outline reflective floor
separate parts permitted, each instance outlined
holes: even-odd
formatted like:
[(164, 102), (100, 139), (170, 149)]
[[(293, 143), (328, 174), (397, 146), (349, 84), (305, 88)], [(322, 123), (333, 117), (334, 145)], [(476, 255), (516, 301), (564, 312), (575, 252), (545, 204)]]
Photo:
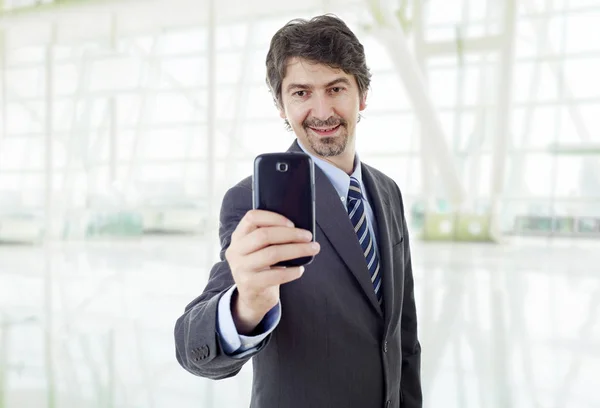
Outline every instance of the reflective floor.
[[(208, 253), (206, 242), (196, 237), (161, 237), (107, 242), (56, 244), (46, 247), (0, 246), (0, 408), (101, 408), (177, 408), (248, 407), (251, 373), (249, 364), (233, 379), (217, 382), (196, 378), (184, 371), (175, 361), (172, 328), (187, 302), (201, 292), (216, 249)], [(583, 408), (600, 406), (600, 241), (528, 239), (512, 239), (506, 244), (425, 244), (414, 240), (412, 246), (423, 357), (422, 368), (426, 408), (503, 408), (514, 407)]]

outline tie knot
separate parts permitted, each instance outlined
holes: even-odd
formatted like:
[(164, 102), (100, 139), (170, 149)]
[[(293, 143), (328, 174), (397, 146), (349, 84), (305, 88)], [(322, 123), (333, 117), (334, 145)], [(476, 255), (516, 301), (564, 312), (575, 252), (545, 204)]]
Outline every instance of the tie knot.
[(355, 177), (351, 177), (350, 180), (350, 185), (349, 189), (348, 196), (349, 199), (360, 200), (363, 198), (362, 195), (360, 183), (358, 181)]

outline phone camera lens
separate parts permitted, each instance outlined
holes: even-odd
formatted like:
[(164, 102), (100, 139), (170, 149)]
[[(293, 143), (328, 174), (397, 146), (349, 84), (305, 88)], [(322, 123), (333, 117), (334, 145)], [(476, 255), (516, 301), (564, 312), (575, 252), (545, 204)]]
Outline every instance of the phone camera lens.
[(288, 164), (283, 162), (279, 162), (278, 164), (277, 162), (277, 170), (280, 172), (287, 172), (288, 168)]

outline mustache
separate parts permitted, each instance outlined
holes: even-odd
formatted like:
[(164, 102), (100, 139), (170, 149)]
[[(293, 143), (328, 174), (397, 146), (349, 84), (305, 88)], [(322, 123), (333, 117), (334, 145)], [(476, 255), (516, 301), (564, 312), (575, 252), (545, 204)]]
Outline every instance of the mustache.
[(346, 127), (347, 125), (347, 121), (340, 117), (331, 117), (324, 121), (314, 118), (307, 118), (303, 123), (303, 128), (314, 127), (319, 127), (317, 128), (325, 127), (329, 127), (331, 128), (336, 127), (339, 125)]

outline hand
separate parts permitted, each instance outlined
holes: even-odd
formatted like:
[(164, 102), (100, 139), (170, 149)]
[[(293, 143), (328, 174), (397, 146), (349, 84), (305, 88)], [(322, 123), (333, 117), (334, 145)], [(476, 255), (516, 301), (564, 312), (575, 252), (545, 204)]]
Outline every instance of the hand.
[(320, 249), (319, 244), (311, 242), (312, 238), (311, 232), (301, 229), (295, 228), (290, 220), (276, 213), (262, 210), (250, 210), (242, 219), (232, 234), (231, 243), (225, 254), (237, 287), (237, 295), (232, 298), (232, 314), (239, 334), (249, 334), (260, 322), (268, 311), (272, 309), (279, 301), (279, 285), (301, 278), (305, 267), (271, 267), (281, 261), (316, 255)]

